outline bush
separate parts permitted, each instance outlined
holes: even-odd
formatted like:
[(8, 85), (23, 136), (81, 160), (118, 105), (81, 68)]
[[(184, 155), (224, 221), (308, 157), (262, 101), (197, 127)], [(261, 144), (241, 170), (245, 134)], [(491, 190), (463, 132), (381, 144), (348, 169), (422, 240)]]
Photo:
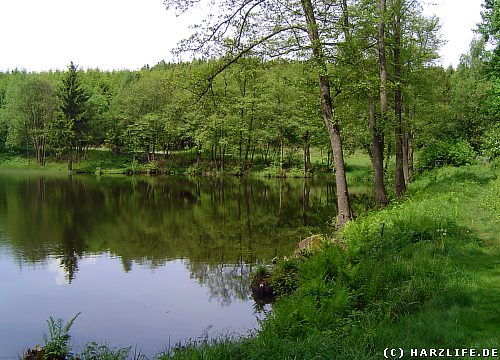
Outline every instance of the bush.
[(460, 140), (455, 142), (447, 141), (434, 141), (425, 146), (422, 150), (419, 157), (419, 166), (425, 168), (432, 168), (440, 164), (443, 165), (450, 164), (448, 165), (459, 166), (474, 164), (476, 160), (476, 154), (471, 145), (466, 141)]
[(491, 128), (490, 130), (486, 131), (482, 138), (481, 144), (481, 148), (482, 154), (490, 160), (490, 161), (495, 159), (500, 158), (500, 125)]

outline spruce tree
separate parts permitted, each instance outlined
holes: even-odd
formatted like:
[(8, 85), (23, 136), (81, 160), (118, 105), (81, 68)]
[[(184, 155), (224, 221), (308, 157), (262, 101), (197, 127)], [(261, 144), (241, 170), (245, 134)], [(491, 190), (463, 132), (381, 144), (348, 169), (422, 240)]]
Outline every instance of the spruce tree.
[(61, 109), (71, 130), (67, 140), (68, 152), (68, 170), (72, 171), (73, 153), (75, 149), (77, 157), (78, 157), (83, 147), (86, 130), (87, 120), (85, 115), (86, 111), (87, 103), (89, 96), (81, 84), (78, 74), (77, 66), (72, 62), (71, 62), (63, 80), (63, 85), (61, 91)]

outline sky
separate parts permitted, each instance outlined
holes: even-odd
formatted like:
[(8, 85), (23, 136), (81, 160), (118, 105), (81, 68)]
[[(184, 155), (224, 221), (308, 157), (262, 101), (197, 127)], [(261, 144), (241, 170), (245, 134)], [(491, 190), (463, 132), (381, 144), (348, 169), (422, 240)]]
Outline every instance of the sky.
[[(161, 0), (0, 0), (0, 72), (17, 68), (32, 71), (42, 71), (66, 68), (70, 61), (84, 68), (99, 68), (104, 70), (121, 69), (138, 69), (146, 64), (154, 65), (163, 59), (167, 61), (172, 60), (171, 50), (179, 40), (188, 37), (191, 32), (188, 24), (197, 23), (204, 14), (193, 12), (177, 17), (165, 8)], [(447, 41), (440, 53), (444, 67), (457, 65), (461, 54), (468, 51), (469, 44), (474, 35), (472, 31), (481, 19), (480, 15), (482, 0), (423, 0), (425, 15), (436, 14), (442, 21), (442, 38)]]

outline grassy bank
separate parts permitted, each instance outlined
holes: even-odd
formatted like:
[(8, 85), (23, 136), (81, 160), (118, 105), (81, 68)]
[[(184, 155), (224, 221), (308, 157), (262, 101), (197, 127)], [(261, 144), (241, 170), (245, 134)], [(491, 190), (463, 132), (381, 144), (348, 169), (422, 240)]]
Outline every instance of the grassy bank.
[(340, 245), (326, 244), (320, 252), (282, 261), (275, 270), (275, 289), (284, 294), (275, 305), (273, 313), (265, 322), (259, 335), (249, 339), (213, 341), (198, 347), (182, 347), (161, 359), (269, 359), (273, 358), (294, 359), (381, 359), (385, 348), (405, 348), (405, 359), (410, 357), (409, 349), (416, 348), (474, 348), (478, 349), (499, 347), (500, 341), (500, 315), (497, 309), (500, 299), (500, 181), (497, 170), (484, 165), (458, 168), (442, 168), (419, 176), (410, 186), (405, 200), (393, 204), (383, 211), (370, 213), (349, 224), (339, 237)]
[[(270, 158), (265, 162), (260, 156), (247, 164), (242, 160), (231, 156), (227, 158), (222, 170), (220, 164), (212, 162), (210, 154), (203, 154), (198, 162), (194, 150), (173, 151), (166, 157), (162, 154), (157, 154), (156, 159), (148, 162), (137, 158), (138, 154), (114, 154), (105, 149), (90, 149), (83, 158), (73, 161), (73, 172), (78, 173), (123, 174), (211, 175), (251, 175), (259, 177), (277, 177), (281, 174), (278, 160)], [(63, 159), (58, 161), (48, 157), (45, 166), (40, 166), (34, 158), (28, 158), (21, 153), (12, 152), (10, 153), (0, 153), (0, 167), (4, 169), (52, 172), (60, 172), (67, 171), (67, 161)], [(308, 176), (333, 176), (333, 168), (327, 166), (325, 156), (320, 156), (318, 149), (313, 149), (311, 160), (311, 166)], [(304, 177), (303, 165), (301, 155), (299, 153), (287, 156), (283, 165), (285, 177)], [(347, 159), (352, 159), (358, 172), (353, 176), (365, 178), (370, 177), (369, 160), (366, 155), (356, 154)], [(360, 173), (359, 165), (363, 169)]]
[[(106, 150), (90, 150), (85, 159), (81, 159), (73, 163), (73, 170), (77, 173), (95, 173), (98, 168), (108, 173), (125, 173), (133, 164), (133, 157), (126, 155), (114, 155), (110, 152)], [(57, 161), (51, 158), (47, 158), (46, 163), (43, 167), (37, 163), (36, 159), (27, 157), (16, 153), (0, 153), (0, 168), (7, 170), (26, 170), (40, 172), (67, 172), (67, 160)]]

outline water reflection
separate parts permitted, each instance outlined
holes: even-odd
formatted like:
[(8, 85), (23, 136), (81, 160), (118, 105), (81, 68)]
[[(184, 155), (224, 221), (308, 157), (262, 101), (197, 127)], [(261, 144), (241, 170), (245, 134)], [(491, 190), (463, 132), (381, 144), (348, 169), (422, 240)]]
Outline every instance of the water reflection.
[[(257, 263), (269, 263), (273, 257), (289, 254), (299, 240), (313, 233), (325, 232), (335, 215), (336, 198), (333, 184), (325, 181), (295, 180), (252, 180), (232, 178), (141, 177), (47, 176), (10, 173), (0, 175), (0, 276), (5, 288), (10, 290), (0, 295), (0, 317), (10, 324), (12, 331), (7, 335), (0, 329), (0, 348), (15, 345), (18, 352), (25, 346), (38, 342), (49, 315), (69, 318), (80, 310), (84, 313), (74, 331), (79, 331), (83, 341), (92, 338), (122, 345), (141, 344), (145, 352), (159, 350), (165, 344), (199, 336), (203, 329), (213, 325), (216, 330), (226, 329), (231, 331), (244, 324), (255, 327), (255, 313), (249, 291), (250, 272)], [(95, 325), (104, 321), (115, 326), (111, 329)], [(17, 300), (20, 296), (30, 300), (24, 307)], [(361, 200), (356, 207), (366, 207), (363, 196), (359, 194)], [(30, 326), (33, 330), (28, 337), (25, 332)], [(143, 339), (136, 338), (141, 334), (137, 329), (143, 329)], [(115, 343), (109, 334), (116, 336)]]

